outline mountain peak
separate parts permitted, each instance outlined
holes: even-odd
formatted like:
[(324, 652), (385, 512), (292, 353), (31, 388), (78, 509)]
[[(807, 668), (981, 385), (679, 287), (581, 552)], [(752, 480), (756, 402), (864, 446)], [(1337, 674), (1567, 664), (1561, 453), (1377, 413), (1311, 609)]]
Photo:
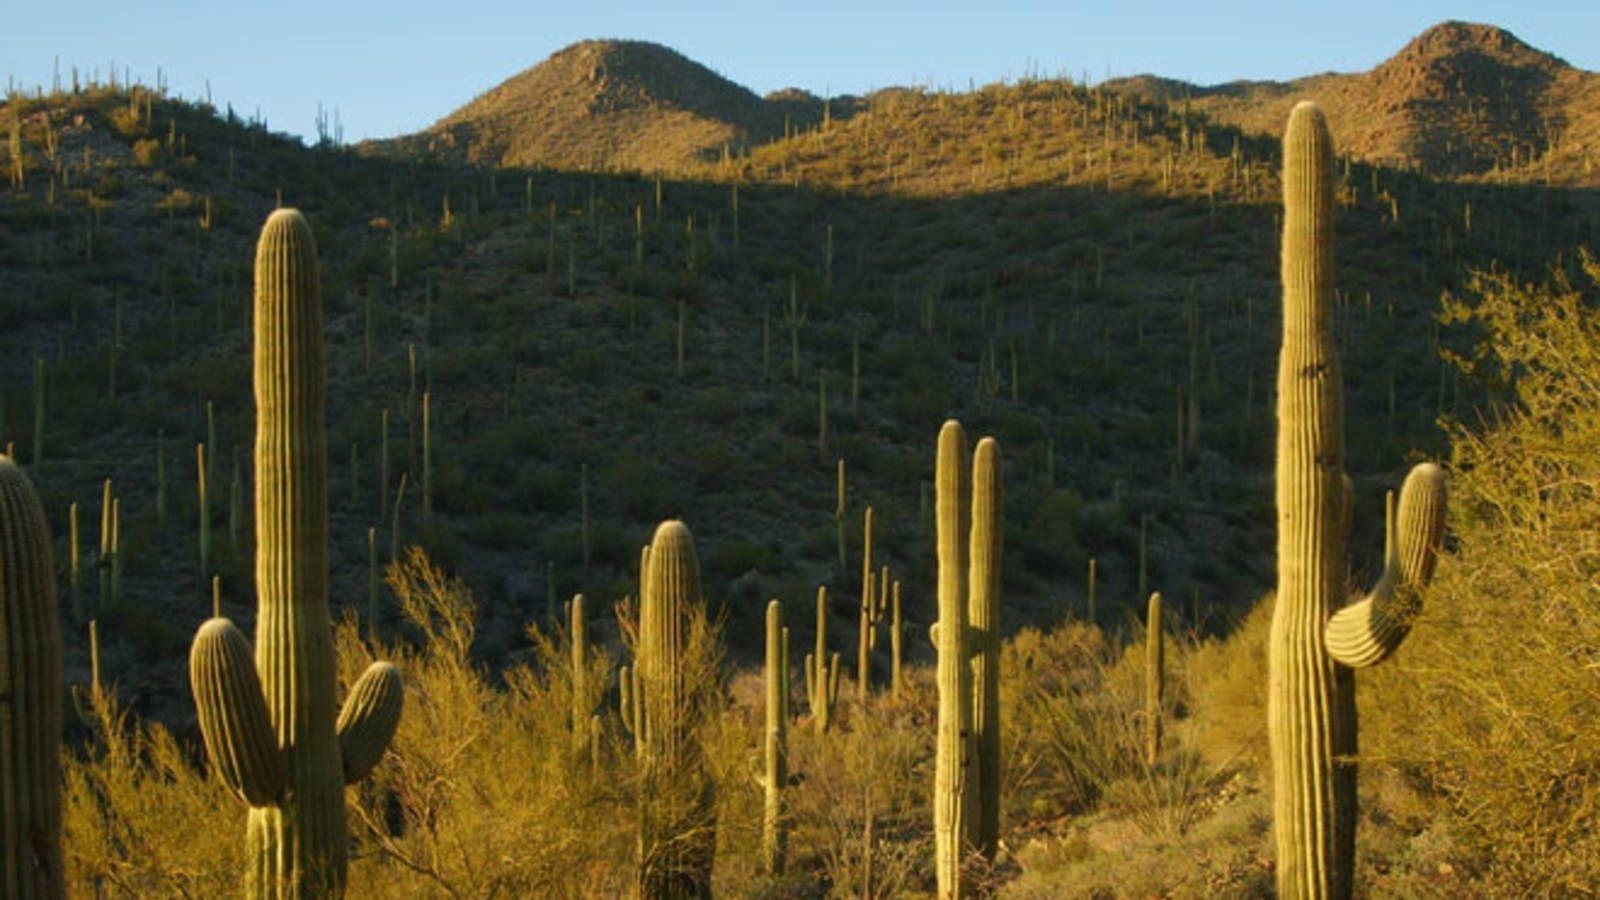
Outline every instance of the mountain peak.
[(1451, 20), (1432, 26), (1415, 37), (1386, 64), (1411, 64), (1465, 56), (1477, 56), (1505, 66), (1520, 68), (1528, 67), (1553, 70), (1568, 67), (1563, 60), (1530, 46), (1508, 30), (1494, 25)]
[(723, 147), (763, 140), (782, 128), (782, 117), (754, 93), (668, 47), (641, 40), (591, 39), (568, 45), (537, 64), (513, 76), (448, 115), (421, 134), (396, 140), (394, 146), (425, 149), (479, 164), (603, 169), (674, 170), (715, 155)]

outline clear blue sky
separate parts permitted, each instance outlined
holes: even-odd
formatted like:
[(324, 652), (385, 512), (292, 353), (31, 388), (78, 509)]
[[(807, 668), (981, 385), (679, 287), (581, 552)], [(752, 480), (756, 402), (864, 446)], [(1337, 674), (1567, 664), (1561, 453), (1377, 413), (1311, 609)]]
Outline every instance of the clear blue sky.
[(48, 86), (58, 56), (64, 80), (75, 63), (84, 72), (114, 63), (150, 84), (160, 66), (171, 88), (188, 97), (203, 96), (208, 79), (217, 105), (230, 102), (244, 115), (260, 110), (273, 129), (310, 136), (318, 103), (339, 110), (347, 140), (393, 135), (423, 127), (502, 80), (572, 42), (590, 37), (638, 38), (664, 43), (759, 93), (790, 85), (838, 95), (905, 83), (957, 87), (1017, 77), (1029, 71), (1092, 78), (1152, 72), (1202, 83), (1367, 69), (1429, 25), (1449, 18), (1494, 23), (1582, 68), (1600, 70), (1600, 0), (1460, 0), (1349, 0), (1338, 4), (1256, 0), (1054, 0), (782, 2), (676, 4), (643, 0), (569, 0), (560, 4), (499, 0), (395, 0), (389, 3), (296, 0), (184, 2), (95, 0), (64, 3), (18, 1), (0, 19), (0, 76)]

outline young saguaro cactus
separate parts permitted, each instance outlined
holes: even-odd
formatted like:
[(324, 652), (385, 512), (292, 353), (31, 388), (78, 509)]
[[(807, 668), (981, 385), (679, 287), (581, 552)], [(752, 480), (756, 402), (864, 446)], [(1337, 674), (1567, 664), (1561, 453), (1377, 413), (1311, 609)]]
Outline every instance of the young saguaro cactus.
[(299, 211), (279, 208), (267, 219), (256, 249), (254, 315), (254, 385), (257, 407), (256, 460), (258, 637), (253, 664), (243, 635), (227, 619), (215, 618), (201, 626), (191, 651), (190, 673), (204, 744), (218, 774), (251, 805), (248, 827), (249, 864), (244, 893), (253, 898), (340, 897), (345, 887), (347, 842), (343, 786), (361, 778), (380, 758), (398, 723), (404, 693), (396, 667), (374, 662), (355, 684), (336, 723), (334, 708), (336, 672), (328, 598), (328, 518), (320, 273), (311, 229)]
[(29, 479), (10, 457), (0, 455), (0, 702), (0, 847), (0, 896), (22, 900), (41, 900), (65, 896), (61, 847), (60, 746), (62, 727), (62, 651), (57, 615), (52, 547), (43, 507)]
[(1278, 896), (1286, 898), (1348, 898), (1352, 892), (1356, 798), (1357, 721), (1352, 667), (1376, 663), (1396, 647), (1409, 625), (1416, 590), (1429, 576), (1443, 530), (1444, 482), (1436, 466), (1422, 464), (1407, 479), (1406, 528), (1397, 542), (1391, 511), (1388, 565), (1373, 595), (1334, 616), (1345, 593), (1351, 490), (1344, 468), (1342, 377), (1330, 319), (1333, 295), (1332, 217), (1334, 208), (1332, 142), (1324, 115), (1314, 103), (1302, 102), (1291, 112), (1284, 139), (1283, 339), (1279, 370), (1276, 492), (1279, 580), (1269, 639), (1268, 727), (1273, 764)]

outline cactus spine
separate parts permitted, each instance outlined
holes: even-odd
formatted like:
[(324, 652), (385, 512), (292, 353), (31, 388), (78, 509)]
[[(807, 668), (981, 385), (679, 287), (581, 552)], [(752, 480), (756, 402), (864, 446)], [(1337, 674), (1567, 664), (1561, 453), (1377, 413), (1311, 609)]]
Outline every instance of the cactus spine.
[(0, 896), (28, 900), (64, 897), (60, 801), (60, 746), (62, 727), (62, 648), (57, 618), (53, 555), (43, 507), (29, 479), (9, 456), (0, 456), (0, 698), (0, 759), (5, 764), (0, 774)]
[(782, 602), (774, 598), (769, 602), (766, 613), (765, 676), (765, 727), (763, 749), (763, 773), (761, 781), (764, 798), (762, 851), (765, 871), (770, 875), (782, 874), (785, 868), (787, 838), (783, 807), (782, 791), (787, 779), (787, 714), (788, 668), (784, 636)]
[(207, 751), (223, 779), (251, 804), (248, 829), (249, 861), (245, 889), (250, 897), (339, 897), (344, 892), (347, 836), (342, 786), (372, 767), (393, 735), (403, 698), (398, 671), (386, 663), (374, 663), (354, 686), (336, 725), (334, 713), (335, 664), (328, 601), (328, 530), (321, 289), (314, 240), (306, 221), (296, 210), (280, 209), (270, 215), (258, 241), (256, 260), (254, 384), (257, 405), (256, 468), (258, 637), (253, 665), (242, 635), (225, 619), (211, 619), (199, 629), (191, 654), (191, 679)]
[(706, 673), (691, 671), (692, 629), (703, 608), (699, 568), (691, 533), (681, 521), (669, 520), (658, 526), (649, 549), (641, 596), (636, 667), (638, 683), (633, 700), (641, 718), (640, 755), (642, 768), (639, 887), (642, 900), (709, 897), (715, 841), (711, 785), (694, 739), (700, 681)]
[(1278, 379), (1277, 496), (1279, 582), (1269, 640), (1268, 726), (1273, 763), (1278, 895), (1287, 898), (1346, 898), (1351, 897), (1356, 806), (1357, 725), (1352, 666), (1374, 664), (1397, 646), (1409, 624), (1415, 590), (1429, 574), (1442, 532), (1444, 507), (1443, 480), (1436, 467), (1426, 463), (1412, 472), (1414, 505), (1401, 540), (1395, 540), (1392, 511), (1387, 568), (1372, 595), (1333, 617), (1345, 590), (1352, 490), (1344, 470), (1342, 377), (1331, 322), (1333, 294), (1332, 216), (1333, 212), (1332, 142), (1324, 115), (1314, 103), (1302, 102), (1291, 112), (1284, 139), (1283, 338)]
[(939, 694), (933, 805), (937, 894), (941, 900), (957, 900), (962, 894), (961, 869), (970, 803), (966, 791), (971, 754), (971, 673), (966, 653), (966, 619), (967, 539), (970, 522), (966, 437), (960, 424), (951, 419), (944, 424), (938, 438), (936, 462), (936, 519), (938, 578), (938, 619), (931, 632), (937, 652), (936, 680)]
[(1159, 758), (1162, 739), (1164, 694), (1164, 642), (1162, 596), (1157, 591), (1149, 596), (1146, 630), (1145, 714), (1146, 738), (1145, 754), (1147, 766), (1155, 766)]
[(967, 604), (967, 651), (971, 654), (975, 759), (971, 774), (973, 845), (987, 858), (992, 858), (998, 846), (1000, 807), (999, 637), (998, 632), (999, 588), (1002, 547), (1002, 496), (998, 442), (987, 436), (976, 445), (972, 473), (971, 523)]

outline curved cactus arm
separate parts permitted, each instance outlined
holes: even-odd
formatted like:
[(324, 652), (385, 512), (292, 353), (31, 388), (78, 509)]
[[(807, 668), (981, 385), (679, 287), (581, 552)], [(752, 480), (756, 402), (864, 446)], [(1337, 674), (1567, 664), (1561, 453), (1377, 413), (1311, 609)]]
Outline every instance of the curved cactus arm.
[(207, 754), (221, 779), (255, 808), (268, 806), (280, 801), (287, 782), (286, 764), (272, 726), (259, 676), (246, 638), (227, 618), (213, 618), (202, 624), (196, 635), (190, 653), (190, 680), (198, 714), (198, 720)]
[(1381, 663), (1403, 643), (1420, 608), (1420, 590), (1430, 581), (1443, 537), (1446, 505), (1443, 469), (1429, 462), (1413, 467), (1402, 487), (1397, 510), (1393, 491), (1386, 497), (1386, 547), (1384, 571), (1369, 595), (1341, 610), (1331, 618), (1323, 635), (1328, 654), (1340, 663), (1356, 669)]
[(1400, 491), (1397, 528), (1398, 548), (1402, 579), (1407, 584), (1426, 586), (1431, 582), (1444, 535), (1447, 511), (1447, 494), (1444, 470), (1430, 461), (1417, 465), (1410, 471)]
[(337, 729), (345, 783), (352, 784), (364, 777), (381, 759), (396, 732), (403, 707), (404, 697), (403, 679), (397, 666), (380, 660), (371, 664), (353, 686), (337, 720)]

